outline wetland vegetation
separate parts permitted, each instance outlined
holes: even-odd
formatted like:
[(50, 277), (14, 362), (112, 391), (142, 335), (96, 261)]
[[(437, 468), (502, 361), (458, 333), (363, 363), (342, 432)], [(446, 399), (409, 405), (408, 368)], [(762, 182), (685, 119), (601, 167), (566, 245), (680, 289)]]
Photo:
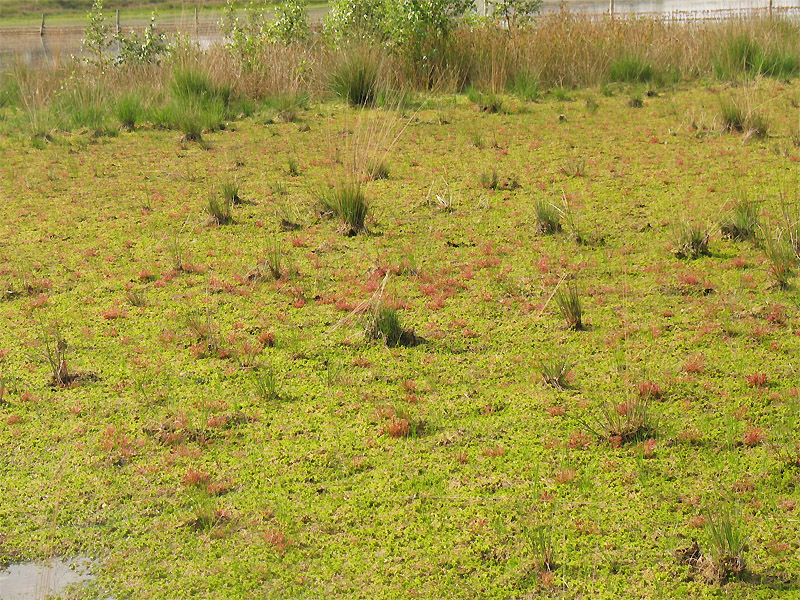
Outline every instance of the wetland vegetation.
[(798, 484), (800, 180), (800, 28), (793, 22), (767, 19), (685, 24), (643, 20), (595, 20), (562, 13), (499, 28), (489, 20), (453, 20), (445, 2), (440, 20), (405, 20), (375, 4), (374, 21), (340, 15), (316, 32), (290, 3), (268, 20), (256, 13), (229, 23), (228, 45), (204, 49), (142, 31), (122, 53), (110, 54), (102, 13), (87, 32), (89, 60), (8, 69), (0, 84), (0, 476), (0, 564), (57, 556), (91, 558), (95, 577), (71, 596), (79, 598), (769, 598), (798, 597)]

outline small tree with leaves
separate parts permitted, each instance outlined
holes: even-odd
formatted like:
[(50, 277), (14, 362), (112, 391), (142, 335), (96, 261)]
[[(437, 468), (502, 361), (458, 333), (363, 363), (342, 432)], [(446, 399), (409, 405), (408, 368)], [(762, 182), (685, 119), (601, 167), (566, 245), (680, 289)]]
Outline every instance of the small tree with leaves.
[(511, 29), (521, 26), (527, 25), (540, 10), (542, 5), (542, 0), (498, 0), (491, 3), (491, 14), (493, 18), (502, 23), (504, 23)]

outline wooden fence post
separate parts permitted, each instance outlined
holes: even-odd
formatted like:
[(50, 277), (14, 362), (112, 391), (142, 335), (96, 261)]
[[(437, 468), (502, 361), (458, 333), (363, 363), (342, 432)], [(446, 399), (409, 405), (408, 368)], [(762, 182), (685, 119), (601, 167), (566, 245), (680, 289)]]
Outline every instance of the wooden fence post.
[(119, 35), (121, 30), (120, 25), (120, 9), (116, 9), (116, 34)]
[(44, 36), (45, 28), (45, 13), (42, 13), (42, 16), (40, 28), (40, 37)]

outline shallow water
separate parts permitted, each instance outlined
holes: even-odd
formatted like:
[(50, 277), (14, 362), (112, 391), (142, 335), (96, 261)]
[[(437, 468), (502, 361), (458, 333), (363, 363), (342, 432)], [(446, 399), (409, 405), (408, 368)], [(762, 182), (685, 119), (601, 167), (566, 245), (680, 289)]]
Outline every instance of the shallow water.
[(57, 595), (65, 591), (67, 587), (85, 582), (93, 578), (89, 570), (92, 562), (85, 558), (80, 558), (70, 561), (55, 559), (45, 563), (35, 563), (31, 562), (13, 564), (0, 572), (0, 600), (40, 600), (46, 597)]

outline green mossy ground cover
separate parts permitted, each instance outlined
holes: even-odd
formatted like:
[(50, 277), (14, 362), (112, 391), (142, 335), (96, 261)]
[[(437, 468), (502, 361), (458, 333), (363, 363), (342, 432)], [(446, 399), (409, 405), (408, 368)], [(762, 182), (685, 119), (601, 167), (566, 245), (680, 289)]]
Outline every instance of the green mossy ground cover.
[[(764, 232), (774, 231), (785, 208), (798, 203), (797, 85), (763, 82), (757, 90), (693, 85), (631, 103), (630, 87), (572, 92), (570, 101), (521, 102), (505, 97), (501, 113), (482, 112), (464, 97), (436, 97), (407, 112), (316, 104), (300, 111), (298, 122), (272, 123), (265, 112), (188, 143), (173, 131), (144, 128), (105, 137), (66, 132), (36, 146), (7, 129), (0, 138), (0, 371), (5, 389), (0, 405), (0, 559), (86, 555), (96, 560), (97, 578), (78, 598), (798, 598), (798, 401), (800, 341), (797, 282), (779, 288), (758, 243), (723, 238), (717, 224), (742, 193), (757, 200)], [(704, 557), (713, 555), (706, 523), (729, 509), (747, 538), (746, 572), (722, 582), (676, 560), (674, 552), (696, 540)], [(361, 183), (369, 208), (365, 230), (347, 237), (338, 221), (320, 213), (319, 197), (354, 163), (366, 165), (372, 153), (385, 160), (389, 177)], [(726, 132), (719, 111), (721, 98), (745, 93), (768, 116), (768, 137)], [(415, 344), (391, 348), (364, 335), (364, 314), (379, 296), (414, 334)], [(709, 227), (709, 254), (690, 261), (676, 257), (676, 232), (683, 220)], [(205, 209), (223, 181), (234, 180), (240, 196), (227, 225), (213, 225)], [(569, 329), (556, 301), (556, 289), (574, 280), (580, 293), (584, 331)], [(648, 423), (628, 436), (607, 429), (607, 415), (625, 416), (646, 402)], [(573, 366), (567, 388), (545, 386), (539, 365), (561, 356)], [(64, 339), (69, 386), (55, 386), (46, 349), (54, 347), (55, 331)], [(558, 208), (564, 228), (555, 234), (538, 233), (535, 204), (543, 199)]]

